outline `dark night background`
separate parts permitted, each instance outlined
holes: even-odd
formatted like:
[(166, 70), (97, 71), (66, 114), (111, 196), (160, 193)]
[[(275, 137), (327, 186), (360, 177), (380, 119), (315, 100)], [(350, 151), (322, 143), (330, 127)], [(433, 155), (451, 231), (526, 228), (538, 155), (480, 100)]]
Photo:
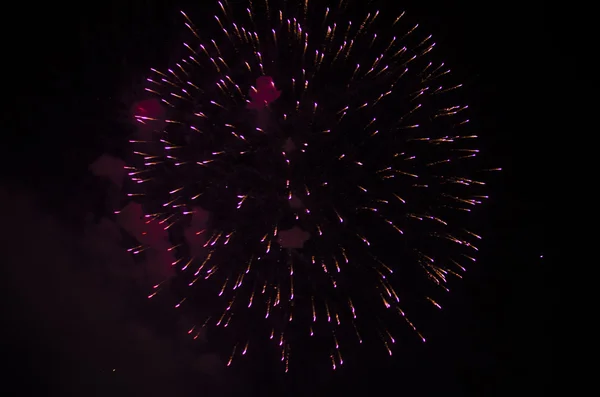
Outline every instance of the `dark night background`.
[[(174, 4), (138, 0), (37, 6), (17, 12), (12, 27), (4, 26), (5, 105), (0, 203), (3, 209), (3, 226), (0, 238), (3, 306), (1, 395), (119, 396), (292, 395), (282, 388), (281, 374), (251, 375), (223, 368), (221, 360), (209, 351), (195, 351), (180, 339), (177, 319), (163, 317), (160, 309), (149, 308), (135, 281), (121, 275), (109, 264), (126, 260), (107, 230), (86, 215), (106, 211), (105, 197), (108, 185), (91, 176), (87, 166), (103, 153), (121, 156), (126, 138), (129, 110), (147, 68), (169, 62), (169, 46), (177, 43), (182, 27), (178, 9), (198, 8), (201, 1)], [(363, 366), (372, 370), (339, 372), (331, 380), (294, 378), (291, 385), (299, 395), (383, 394), (469, 396), (547, 395), (551, 368), (551, 341), (547, 326), (543, 292), (544, 217), (543, 178), (538, 177), (543, 164), (540, 151), (532, 150), (548, 124), (544, 105), (552, 100), (542, 67), (554, 48), (546, 24), (546, 10), (543, 3), (421, 2), (409, 2), (405, 8), (430, 29), (453, 70), (477, 87), (472, 93), (473, 118), (481, 127), (486, 156), (505, 171), (490, 178), (490, 201), (480, 209), (482, 241), (478, 263), (453, 290), (435, 322), (426, 326), (428, 344), (409, 346), (398, 352), (394, 365)], [(308, 383), (319, 386), (316, 392), (302, 394)]]

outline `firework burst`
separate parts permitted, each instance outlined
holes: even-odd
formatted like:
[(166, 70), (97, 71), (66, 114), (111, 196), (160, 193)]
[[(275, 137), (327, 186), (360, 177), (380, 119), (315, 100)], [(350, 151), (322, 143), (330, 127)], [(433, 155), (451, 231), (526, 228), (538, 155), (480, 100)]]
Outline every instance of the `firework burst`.
[(403, 13), (392, 15), (358, 1), (292, 1), (258, 0), (242, 5), (220, 1), (216, 3), (216, 13), (196, 24), (182, 11), (182, 17), (191, 37), (183, 44), (181, 60), (164, 71), (152, 69), (146, 90), (161, 102), (162, 108), (152, 112), (139, 108), (135, 119), (147, 129), (133, 142), (136, 159), (128, 169), (133, 183), (128, 194), (141, 202), (147, 221), (168, 231), (175, 273), (157, 287), (150, 296), (160, 296), (161, 289), (170, 286), (182, 294), (175, 307), (190, 306), (205, 315), (189, 333), (195, 336), (202, 327), (219, 327), (233, 342), (228, 366), (269, 339), (287, 372), (292, 352), (313, 348), (336, 369), (344, 363), (344, 353), (368, 340), (378, 341), (382, 353), (391, 355), (397, 338), (404, 328), (426, 341), (409, 313), (421, 310), (421, 302), (440, 310), (439, 299), (451, 277), (459, 277), (469, 262), (474, 262), (479, 236), (465, 228), (464, 218), (486, 196), (470, 161), (478, 154), (475, 135), (468, 132), (467, 106), (456, 101), (460, 84), (453, 81), (448, 68), (434, 56), (435, 43), (414, 24), (407, 23)]

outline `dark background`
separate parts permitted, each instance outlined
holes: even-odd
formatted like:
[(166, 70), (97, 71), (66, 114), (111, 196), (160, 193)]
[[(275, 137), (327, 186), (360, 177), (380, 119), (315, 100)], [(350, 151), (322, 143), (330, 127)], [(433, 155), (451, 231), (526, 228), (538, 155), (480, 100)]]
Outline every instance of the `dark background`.
[[(117, 248), (85, 219), (89, 211), (102, 211), (106, 186), (89, 176), (88, 165), (102, 153), (121, 154), (131, 107), (147, 67), (168, 63), (169, 47), (177, 42), (182, 29), (178, 11), (185, 3), (139, 1), (66, 4), (37, 5), (14, 12), (15, 23), (3, 26), (5, 98), (1, 196), (4, 222), (1, 235), (3, 330), (1, 395), (22, 395), (36, 391), (44, 395), (82, 396), (159, 395), (292, 395), (282, 387), (281, 375), (268, 374), (261, 377), (232, 371), (225, 373), (217, 357), (188, 348), (165, 323), (172, 320), (148, 310), (135, 291), (103, 273), (98, 257), (120, 258)], [(482, 212), (484, 241), (480, 246), (480, 259), (448, 299), (438, 321), (430, 327), (428, 344), (410, 347), (391, 364), (358, 373), (342, 372), (328, 380), (292, 378), (292, 386), (300, 396), (308, 383), (318, 384), (316, 395), (403, 393), (412, 396), (446, 395), (500, 396), (531, 393), (546, 395), (550, 380), (551, 340), (546, 323), (548, 310), (543, 304), (546, 260), (544, 255), (544, 154), (539, 142), (549, 127), (546, 105), (553, 100), (546, 80), (553, 72), (545, 66), (556, 44), (546, 25), (546, 9), (542, 3), (455, 2), (409, 2), (405, 8), (429, 28), (439, 46), (452, 56), (447, 60), (453, 69), (475, 86), (471, 107), (482, 131), (484, 152), (503, 172), (490, 180), (490, 199)]]

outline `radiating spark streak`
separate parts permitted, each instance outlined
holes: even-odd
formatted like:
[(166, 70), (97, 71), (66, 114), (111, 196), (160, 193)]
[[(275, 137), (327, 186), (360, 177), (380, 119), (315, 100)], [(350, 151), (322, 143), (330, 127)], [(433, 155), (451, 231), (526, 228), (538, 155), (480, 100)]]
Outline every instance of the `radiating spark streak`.
[(229, 357), (227, 364), (226, 364), (228, 368), (230, 366), (233, 360), (237, 347), (237, 345), (235, 345), (231, 354)]
[(430, 297), (426, 297), (426, 299), (439, 309), (443, 308), (435, 301), (431, 298)]

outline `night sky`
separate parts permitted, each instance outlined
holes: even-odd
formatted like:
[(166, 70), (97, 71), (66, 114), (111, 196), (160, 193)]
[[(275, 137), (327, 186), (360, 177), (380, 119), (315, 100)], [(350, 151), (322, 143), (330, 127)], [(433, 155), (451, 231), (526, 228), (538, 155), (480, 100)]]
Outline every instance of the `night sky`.
[(178, 9), (198, 8), (199, 1), (170, 3), (141, 1), (81, 3), (75, 6), (42, 5), (22, 10), (17, 27), (3, 34), (14, 39), (3, 51), (9, 69), (2, 75), (7, 86), (0, 195), (4, 225), (0, 239), (3, 307), (2, 356), (4, 361), (0, 394), (8, 396), (38, 392), (42, 395), (83, 396), (211, 396), (385, 394), (416, 396), (469, 396), (544, 395), (549, 384), (551, 341), (546, 325), (544, 235), (543, 154), (535, 147), (548, 125), (545, 104), (551, 102), (550, 88), (543, 83), (548, 72), (539, 67), (551, 54), (553, 43), (547, 30), (544, 5), (478, 2), (409, 2), (405, 8), (431, 31), (456, 73), (478, 89), (471, 90), (473, 115), (481, 129), (486, 160), (504, 170), (489, 180), (491, 199), (480, 209), (479, 234), (484, 235), (478, 262), (454, 288), (436, 319), (427, 325), (428, 343), (406, 343), (393, 360), (308, 379), (301, 374), (289, 375), (287, 381), (276, 371), (225, 369), (216, 349), (199, 348), (181, 335), (186, 320), (170, 315), (161, 307), (149, 304), (143, 293), (144, 272), (123, 274), (121, 265), (130, 259), (114, 237), (114, 228), (101, 220), (108, 210), (113, 186), (89, 173), (89, 165), (103, 153), (125, 157), (127, 136), (132, 130), (131, 109), (148, 67), (170, 61), (170, 47), (179, 43), (182, 26)]

